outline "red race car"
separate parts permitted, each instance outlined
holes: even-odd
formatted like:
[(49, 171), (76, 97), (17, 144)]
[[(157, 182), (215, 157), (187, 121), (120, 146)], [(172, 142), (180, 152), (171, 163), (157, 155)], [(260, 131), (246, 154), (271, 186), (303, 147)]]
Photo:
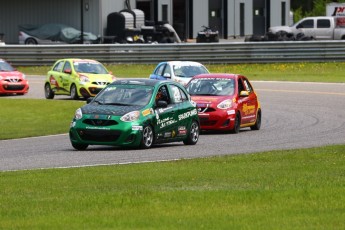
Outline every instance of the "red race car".
[(249, 127), (253, 130), (259, 130), (261, 125), (261, 108), (256, 94), (248, 79), (244, 76), (235, 74), (201, 74), (192, 78), (186, 87), (192, 99), (197, 105), (200, 122), (201, 130), (225, 130), (237, 133), (244, 127)]
[(29, 88), (29, 84), (25, 77), (26, 76), (22, 73), (13, 68), (9, 63), (2, 59), (0, 59), (0, 95), (14, 94), (21, 95), (28, 93)]

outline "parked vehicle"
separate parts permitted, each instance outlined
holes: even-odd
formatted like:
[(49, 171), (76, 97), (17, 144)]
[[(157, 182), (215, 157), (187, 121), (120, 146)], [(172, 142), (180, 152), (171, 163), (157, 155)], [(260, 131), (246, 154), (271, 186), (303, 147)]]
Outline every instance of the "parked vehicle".
[(182, 85), (186, 85), (190, 80), (190, 79), (196, 75), (200, 74), (209, 73), (208, 69), (203, 65), (201, 63), (190, 61), (170, 61), (166, 62), (160, 62), (156, 67), (153, 72), (150, 76), (150, 79), (166, 80), (168, 79), (181, 83)]
[(99, 62), (95, 60), (87, 59), (61, 59), (56, 61), (52, 68), (48, 71), (44, 86), (45, 96), (48, 99), (53, 99), (55, 95), (69, 95), (73, 99), (77, 99), (81, 97), (86, 98), (93, 97), (97, 95), (105, 86), (116, 80), (116, 77), (110, 72)]
[(326, 4), (326, 16), (345, 16), (345, 3), (331, 2)]
[(14, 68), (7, 62), (3, 59), (0, 59), (0, 95), (8, 95), (12, 94), (23, 95), (27, 93), (28, 93), (29, 87), (29, 83), (24, 73), (18, 71)]
[(268, 32), (273, 34), (282, 33), (292, 34), (296, 36), (301, 33), (308, 37), (318, 40), (341, 40), (345, 39), (345, 17), (334, 17), (320, 16), (318, 17), (309, 17), (302, 19), (293, 25), (291, 26), (280, 26), (270, 27)]
[(198, 32), (196, 40), (197, 43), (206, 43), (219, 42), (219, 33), (218, 31), (214, 31), (209, 27), (205, 26), (201, 26), (203, 27), (203, 30)]
[(69, 135), (72, 146), (78, 150), (84, 150), (90, 145), (102, 145), (149, 148), (154, 144), (172, 142), (182, 142), (187, 145), (195, 145), (199, 138), (199, 121), (195, 104), (191, 100), (189, 95), (184, 87), (177, 83), (172, 81), (161, 81), (149, 79), (125, 79), (123, 80), (118, 80), (110, 84), (93, 99), (88, 99), (88, 104), (82, 107), (77, 110), (71, 124)]
[[(46, 24), (42, 25), (19, 25), (19, 44), (35, 45), (38, 44), (76, 44), (81, 43), (81, 31), (78, 30), (70, 26), (65, 25), (61, 24)], [(84, 44), (88, 44), (99, 43), (100, 39), (95, 35), (88, 32), (83, 32), (83, 40)]]
[(261, 126), (261, 117), (262, 115), (260, 103), (253, 87), (245, 76), (234, 74), (202, 74), (194, 77), (192, 79), (186, 87), (193, 101), (197, 103), (198, 113), (200, 121), (201, 130), (217, 130), (230, 131), (233, 133), (239, 133), (240, 128), (249, 127), (253, 130), (259, 130)]

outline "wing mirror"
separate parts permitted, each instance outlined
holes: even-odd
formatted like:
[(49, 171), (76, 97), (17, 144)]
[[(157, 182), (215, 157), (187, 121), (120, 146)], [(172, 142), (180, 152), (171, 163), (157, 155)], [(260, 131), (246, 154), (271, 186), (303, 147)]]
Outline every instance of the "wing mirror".
[(156, 103), (156, 107), (159, 108), (165, 108), (169, 105), (168, 104), (167, 102), (162, 100), (158, 100)]
[(88, 99), (87, 97), (86, 103), (88, 104), (95, 98), (93, 97), (89, 97)]
[(163, 77), (167, 78), (171, 78), (171, 74), (169, 73), (164, 73)]
[(240, 94), (241, 97), (248, 97), (249, 96), (249, 92), (247, 91), (241, 91)]
[(69, 74), (73, 73), (72, 72), (72, 70), (70, 69), (66, 69), (65, 68), (64, 73)]

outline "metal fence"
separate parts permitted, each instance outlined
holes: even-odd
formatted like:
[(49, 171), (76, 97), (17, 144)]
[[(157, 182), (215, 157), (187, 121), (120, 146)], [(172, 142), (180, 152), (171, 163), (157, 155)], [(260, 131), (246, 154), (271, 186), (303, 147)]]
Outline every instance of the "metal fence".
[(0, 45), (0, 58), (4, 58), (16, 66), (29, 66), (52, 65), (57, 59), (64, 58), (86, 58), (95, 59), (103, 63), (109, 64), (114, 63), (132, 63), (155, 64), (161, 61), (172, 60), (191, 60), (200, 62), (205, 64), (220, 63), (254, 63), (299, 62), (322, 62), (345, 61), (345, 41), (313, 41), (301, 42), (293, 41), (291, 42), (241, 42), (209, 43), (205, 44), (197, 43), (163, 44), (113, 44), (81, 45)]

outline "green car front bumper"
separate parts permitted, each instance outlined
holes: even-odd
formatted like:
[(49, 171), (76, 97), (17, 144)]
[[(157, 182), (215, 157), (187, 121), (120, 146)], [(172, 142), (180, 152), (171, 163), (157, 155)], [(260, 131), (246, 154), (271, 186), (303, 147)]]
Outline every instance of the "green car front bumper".
[(136, 147), (140, 145), (142, 139), (142, 135), (143, 125), (138, 122), (124, 122), (120, 120), (120, 117), (113, 117), (110, 119), (103, 118), (101, 117), (97, 119), (89, 117), (84, 117), (78, 121), (74, 119), (71, 123), (69, 134), (71, 142), (76, 144), (99, 145), (121, 146)]

